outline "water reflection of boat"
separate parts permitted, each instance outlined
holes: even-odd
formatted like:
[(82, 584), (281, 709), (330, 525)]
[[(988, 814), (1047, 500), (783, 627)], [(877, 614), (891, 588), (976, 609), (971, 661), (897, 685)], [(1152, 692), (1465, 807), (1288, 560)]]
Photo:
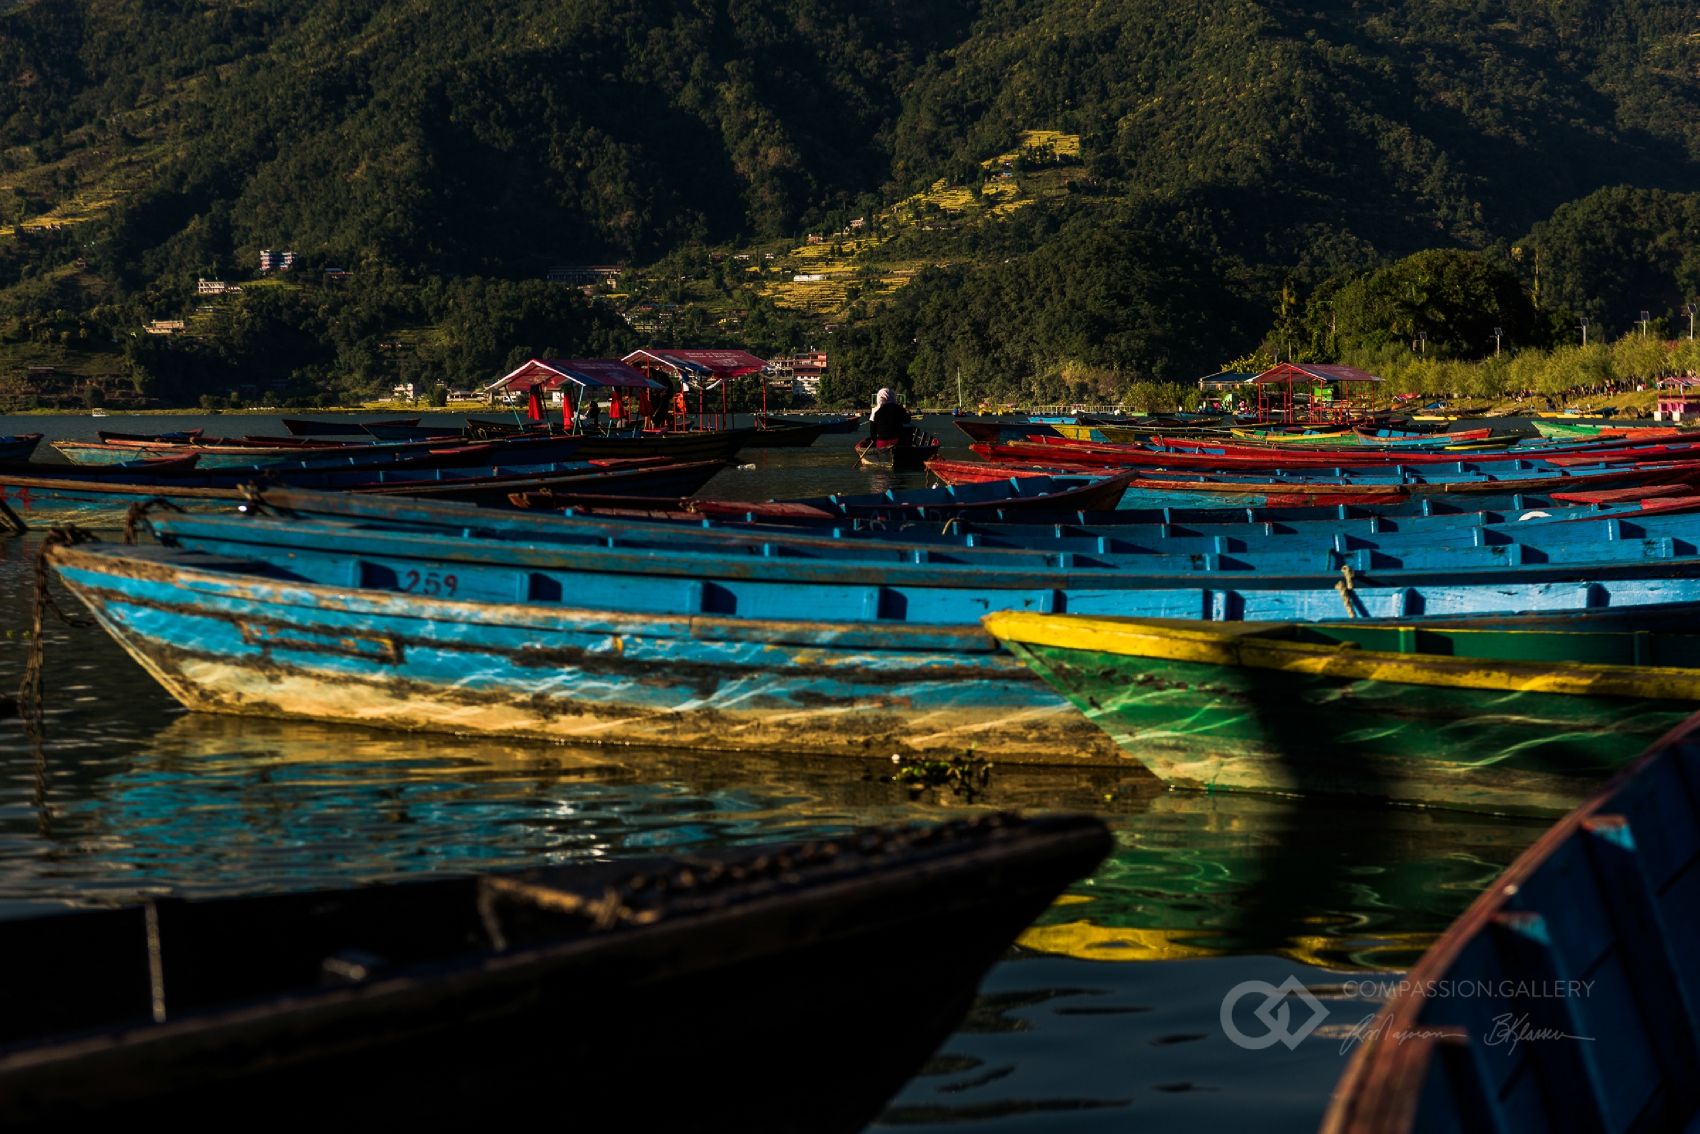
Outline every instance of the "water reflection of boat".
[[(941, 1042), (968, 1008), (982, 974), (1065, 883), (1092, 868), (1109, 844), (1102, 825), (1085, 816), (1021, 819), (1000, 814), (927, 827), (860, 831), (853, 838), (618, 863), (270, 896), (176, 901), (11, 922), (4, 927), (9, 954), (32, 959), (12, 980), (0, 1029), (0, 1117), (9, 1129), (123, 1119), (183, 1122), (230, 1115), (264, 1097), (266, 1125), (323, 1124), (332, 1098), (331, 1125), (482, 1123), (535, 1115), (566, 1092), (617, 1098), (624, 1118), (641, 1128), (859, 1130)], [(724, 1083), (759, 1067), (760, 1088), (727, 1093)]]
[[(477, 737), (430, 738), (326, 725), (189, 714), (162, 731), (137, 755), (131, 771), (97, 788), (103, 821), (126, 845), (104, 847), (109, 869), (145, 893), (169, 889), (207, 893), (311, 885), (522, 864), (610, 858), (680, 847), (838, 835), (858, 824), (903, 822), (1004, 809), (1089, 809), (1110, 824), (1118, 846), (1089, 882), (1075, 887), (1021, 939), (1029, 950), (1109, 961), (1274, 952), (1337, 968), (1389, 968), (1407, 962), (1539, 831), (1539, 824), (1462, 813), (1165, 791), (1134, 769), (995, 768), (986, 788), (971, 795), (940, 787), (909, 789), (869, 766), (776, 753), (722, 754), (516, 742)], [(106, 830), (67, 831), (85, 845), (101, 845)]]
[(1021, 938), (1033, 950), (1104, 961), (1172, 960), (1240, 953), (1278, 954), (1318, 967), (1385, 970), (1409, 964), (1475, 893), (1539, 833), (1539, 823), (1463, 813), (1392, 807), (1381, 808), (1229, 794), (1152, 793), (1110, 821), (1118, 845), (1087, 886), (1076, 887)]

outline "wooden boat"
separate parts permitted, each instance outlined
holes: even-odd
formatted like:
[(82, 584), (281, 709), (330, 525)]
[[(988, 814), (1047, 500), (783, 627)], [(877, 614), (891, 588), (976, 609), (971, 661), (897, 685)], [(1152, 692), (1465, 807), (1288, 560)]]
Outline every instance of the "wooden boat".
[(863, 423), (864, 415), (860, 411), (841, 414), (816, 415), (804, 414), (756, 414), (755, 419), (758, 428), (769, 428), (796, 425), (819, 426), (822, 434), (839, 434), (855, 432)]
[[(121, 1121), (217, 1124), (264, 1099), (264, 1126), (466, 1125), (522, 1121), (559, 1105), (562, 1089), (618, 1099), (623, 1119), (645, 1129), (861, 1129), (966, 1014), (982, 975), (1069, 882), (1089, 872), (1112, 847), (1107, 830), (1093, 818), (996, 815), (928, 827), (873, 830), (825, 840), (327, 891), (198, 900), (160, 899), (138, 906), (8, 922), (9, 952), (32, 961), (13, 975), (0, 1035), (0, 1117), (8, 1129), (66, 1129)], [(725, 1083), (759, 1066), (762, 1089), (727, 1093)]]
[[(583, 531), (573, 543), (490, 539), (479, 517), (505, 518), (461, 505), (344, 497), (354, 508), (390, 514), (385, 527), (248, 517), (151, 516), (148, 525), (173, 547), (55, 546), (48, 560), (122, 645), (184, 705), (199, 710), (341, 721), (408, 730), (466, 732), (726, 750), (772, 749), (814, 754), (959, 756), (966, 747), (1000, 763), (1125, 761), (1105, 734), (996, 645), (977, 621), (988, 609), (1058, 610), (1125, 616), (1271, 620), (1597, 610), (1700, 600), (1700, 579), (1642, 566), (1632, 573), (1591, 572), (1586, 582), (1499, 572), (1489, 587), (1437, 572), (1430, 581), (1357, 582), (1342, 595), (1342, 575), (1160, 578), (1115, 570), (1066, 570), (1056, 556), (1015, 568), (953, 566), (926, 546), (847, 546), (841, 551), (756, 539), (734, 548), (674, 547), (680, 537)], [(340, 494), (291, 492), (261, 497), (262, 512), (313, 496), (328, 507)], [(440, 523), (419, 523), (425, 512), (467, 514), (450, 539)]]
[[(1065, 593), (1095, 587), (1103, 595), (1184, 585), (1202, 576), (1244, 590), (1320, 588), (1344, 580), (1349, 589), (1465, 583), (1477, 585), (1700, 575), (1700, 516), (1690, 511), (1537, 526), (1526, 532), (1502, 527), (1447, 542), (1401, 534), (1321, 546), (1276, 537), (1235, 547), (1213, 538), (1103, 542), (1086, 552), (976, 546), (974, 541), (943, 547), (892, 539), (850, 541), (761, 533), (743, 539), (666, 530), (615, 535), (602, 524), (565, 526), (519, 514), (503, 523), (478, 524), (451, 547), (437, 548), (365, 520), (353, 532), (335, 518), (261, 524), (227, 517), (162, 517), (154, 525), (171, 537), (223, 555), (284, 555), (290, 564), (321, 557), (326, 571), (337, 571), (350, 554), (457, 572), (468, 589), (487, 575), (493, 597), (509, 593), (508, 568), (622, 574), (632, 571), (802, 584), (909, 576), (921, 587), (1024, 591), (1037, 587)], [(1343, 593), (1340, 614), (1367, 617)], [(321, 506), (321, 516), (344, 506), (333, 499)]]
[(368, 430), (369, 426), (400, 427), (417, 426), (421, 419), (417, 417), (366, 422), (344, 419), (300, 419), (284, 417), (281, 421), (285, 429), (292, 435), (309, 437), (322, 436), (369, 436)]
[(380, 441), (462, 441), (470, 439), (464, 427), (450, 426), (423, 426), (416, 423), (408, 425), (373, 423), (366, 426), (364, 431), (367, 435)]
[(1142, 467), (1244, 472), (1291, 476), (1316, 475), (1372, 475), (1398, 469), (1429, 471), (1510, 468), (1524, 470), (1564, 466), (1638, 462), (1700, 460), (1700, 441), (1646, 443), (1608, 440), (1526, 450), (1517, 448), (1489, 451), (1390, 452), (1385, 450), (1341, 449), (1300, 452), (1209, 441), (1155, 437), (1143, 445), (1074, 442), (1061, 438), (1032, 438), (1023, 442), (970, 446), (975, 453), (992, 461), (1040, 464), (1053, 463), (1059, 467)]
[(185, 443), (197, 440), (202, 436), (203, 430), (199, 428), (156, 434), (135, 434), (103, 430), (97, 431), (97, 438), (103, 442), (136, 442)]
[(697, 524), (704, 515), (749, 523), (815, 526), (843, 524), (847, 520), (888, 526), (969, 517), (995, 521), (1017, 518), (1036, 519), (1048, 516), (1068, 516), (1114, 508), (1132, 474), (1099, 478), (1016, 478), (959, 488), (895, 489), (880, 493), (842, 494), (789, 500), (755, 501), (704, 499), (653, 499), (641, 501), (602, 501), (560, 492), (528, 500), (523, 506), (532, 508), (639, 507), (652, 518)]
[(1311, 562), (1387, 567), (1420, 563), (1433, 547), (1505, 545), (1503, 551), (1476, 553), (1476, 557), (1523, 556), (1542, 561), (1546, 539), (1575, 543), (1639, 541), (1638, 556), (1652, 540), (1691, 543), (1700, 538), (1700, 522), (1645, 522), (1653, 517), (1700, 511), (1700, 497), (1587, 505), (1557, 505), (1532, 511), (1428, 511), (1409, 515), (1247, 520), (1211, 515), (1198, 522), (1181, 522), (1139, 511), (1097, 512), (1068, 510), (1085, 493), (1115, 493), (1114, 484), (1092, 483), (1058, 492), (1042, 491), (1043, 483), (1025, 477), (1017, 485), (1036, 489), (1030, 495), (1011, 495), (1005, 485), (979, 485), (952, 495), (940, 490), (914, 490), (790, 501), (685, 500), (573, 493), (527, 501), (533, 504), (571, 502), (570, 513), (534, 524), (529, 517), (469, 517), (456, 510), (425, 510), (410, 501), (404, 514), (384, 505), (268, 489), (266, 494), (292, 515), (405, 523), (553, 541), (663, 539), (668, 549), (756, 544), (767, 547), (836, 549), (844, 539), (902, 547), (905, 555), (973, 549), (976, 560), (995, 564), (994, 549), (1074, 555), (1077, 565), (1124, 560), (1132, 572), (1177, 556), (1250, 556), (1261, 560), (1274, 552), (1322, 556)]
[(89, 522), (104, 514), (124, 514), (132, 505), (156, 500), (181, 509), (236, 506), (249, 497), (252, 485), (289, 484), (304, 488), (389, 497), (424, 498), (506, 506), (512, 495), (561, 489), (583, 492), (593, 488), (606, 497), (643, 496), (658, 492), (695, 492), (726, 466), (726, 462), (670, 462), (663, 458), (566, 462), (484, 468), (394, 468), (225, 470), (191, 473), (197, 456), (151, 459), (124, 466), (69, 467), (33, 466), (13, 472), (0, 470), (0, 498), (20, 519), (38, 523), (66, 519)]
[(972, 418), (955, 418), (952, 424), (973, 443), (999, 444), (1014, 441), (1021, 441), (1040, 436), (1061, 436), (1056, 426), (1024, 420), (1014, 421), (1000, 419), (988, 420)]
[(811, 446), (827, 429), (826, 424), (797, 422), (771, 421), (765, 423), (762, 417), (758, 415), (756, 428), (753, 435), (744, 441), (742, 448), (801, 448)]
[(1655, 425), (1637, 426), (1555, 421), (1537, 418), (1530, 421), (1541, 437), (1560, 440), (1585, 440), (1605, 438), (1632, 438), (1644, 440), (1666, 439), (1693, 435), (1693, 430), (1675, 427)]
[(1700, 1107), (1700, 975), (1700, 908), (1694, 886), (1700, 826), (1700, 721), (1693, 721), (1659, 743), (1603, 790), (1548, 831), (1481, 895), (1399, 983), (1399, 991), (1372, 1017), (1352, 1021), (1353, 1053), (1321, 1127), (1325, 1134), (1389, 1134), (1414, 1130), (1674, 1130), (1691, 1128)]
[(922, 469), (927, 461), (936, 456), (943, 444), (935, 435), (912, 427), (905, 441), (885, 448), (878, 448), (871, 437), (857, 442), (855, 450), (859, 463), (865, 467), (893, 470)]
[(1700, 635), (1371, 624), (1367, 623), (1210, 625), (1011, 612), (987, 615), (985, 625), (1013, 653), (1109, 733), (1122, 749), (1172, 786), (1196, 789), (1361, 795), (1406, 802), (1511, 812), (1551, 813), (1566, 810), (1638, 750), (1700, 707)]
[(28, 461), (44, 436), (39, 433), (0, 436), (0, 464), (21, 464)]

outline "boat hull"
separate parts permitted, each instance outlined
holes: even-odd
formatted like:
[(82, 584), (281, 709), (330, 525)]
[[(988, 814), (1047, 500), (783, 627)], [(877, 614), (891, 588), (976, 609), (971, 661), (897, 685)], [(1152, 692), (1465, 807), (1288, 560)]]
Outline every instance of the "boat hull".
[(923, 470), (928, 461), (936, 457), (942, 445), (936, 438), (929, 438), (920, 444), (898, 445), (882, 448), (876, 447), (870, 437), (856, 443), (855, 450), (859, 463), (864, 467), (896, 471), (903, 470)]
[[(195, 1128), (221, 1124), (264, 1099), (263, 1129), (465, 1128), (524, 1123), (570, 1094), (613, 1098), (632, 1129), (859, 1131), (969, 1010), (977, 983), (1025, 926), (1110, 849), (1108, 834), (1094, 821), (1061, 816), (1029, 822), (995, 814), (979, 821), (908, 831), (862, 831), (834, 843), (797, 843), (495, 875), (103, 910), (13, 924), (7, 945), (37, 959), (7, 1001), (52, 1024), (45, 1040), (9, 1019), (6, 1039), (30, 1044), (0, 1056), (0, 1120), (8, 1130), (99, 1128), (137, 1120)], [(760, 1070), (761, 1084), (729, 1093), (727, 1081)]]
[(1563, 813), (1650, 742), (1694, 711), (1694, 700), (1627, 697), (1612, 698), (1418, 684), (1317, 672), (1243, 667), (1008, 640), (1006, 647), (1103, 728), (1122, 750), (1172, 786), (1190, 789), (1357, 795), (1430, 805), (1533, 814)]
[[(61, 576), (127, 651), (185, 706), (200, 711), (338, 721), (375, 727), (730, 751), (771, 750), (818, 755), (949, 758), (971, 751), (990, 760), (1023, 763), (1116, 763), (1122, 760), (1113, 743), (974, 626), (927, 627), (678, 616), (615, 615), (537, 605), (459, 602), (402, 593), (314, 585), (178, 567), (159, 549), (129, 549), (127, 557), (72, 547), (54, 551)], [(444, 586), (427, 572), (417, 585), (428, 591)]]

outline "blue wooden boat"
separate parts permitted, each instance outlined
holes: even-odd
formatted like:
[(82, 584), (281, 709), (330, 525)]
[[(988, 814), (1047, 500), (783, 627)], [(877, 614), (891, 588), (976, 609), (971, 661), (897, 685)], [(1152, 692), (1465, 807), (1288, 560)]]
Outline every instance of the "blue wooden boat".
[(758, 749), (883, 757), (898, 753), (950, 758), (968, 749), (1007, 763), (1125, 760), (1105, 735), (994, 643), (977, 622), (990, 609), (1016, 609), (1158, 617), (1268, 620), (1583, 612), (1700, 601), (1700, 579), (1668, 575), (1537, 581), (1516, 577), (1481, 587), (1446, 576), (1425, 584), (1361, 585), (1341, 593), (1338, 575), (1304, 581), (1199, 577), (1165, 581), (1101, 572), (940, 566), (927, 555), (854, 562), (799, 559), (778, 545), (718, 555), (643, 547), (539, 546), (343, 524), (174, 517), (153, 520), (165, 540), (241, 552), (236, 557), (171, 547), (55, 546), (49, 561), (119, 642), (184, 705), (199, 710), (329, 720), (393, 728), (491, 733), (717, 750)]
[(1691, 1130), (1700, 1109), (1700, 811), (1700, 718), (1694, 718), (1651, 750), (1590, 801), (1553, 827), (1484, 892), (1400, 982), (1400, 990), (1371, 1018), (1350, 1020), (1355, 1049), (1321, 1128), (1328, 1134), (1403, 1134), (1408, 1131)]
[[(0, 1031), (0, 1123), (9, 1131), (217, 1125), (264, 1100), (263, 1129), (466, 1129), (524, 1124), (561, 1103), (561, 1089), (618, 1097), (623, 1124), (639, 1130), (788, 1129), (855, 1134), (929, 1057), (965, 1014), (985, 973), (1070, 882), (1091, 871), (1113, 846), (1101, 822), (1073, 815), (1026, 819), (999, 813), (937, 825), (848, 831), (843, 837), (313, 891), (190, 900), (162, 897), (141, 904), (10, 920), (2, 927), (8, 955), (30, 961), (7, 975)], [(759, 1090), (726, 1092), (754, 1063), (770, 1081)], [(668, 1067), (665, 1090), (655, 1084), (656, 1065)]]
[(848, 541), (899, 549), (906, 558), (923, 549), (972, 551), (988, 565), (999, 560), (998, 551), (1071, 552), (1080, 568), (1099, 561), (1138, 570), (1163, 567), (1161, 556), (1189, 556), (1189, 570), (1194, 556), (1217, 556), (1225, 570), (1256, 569), (1270, 554), (1338, 569), (1342, 564), (1394, 566), (1386, 556), (1348, 557), (1354, 552), (1429, 553), (1503, 545), (1503, 551), (1465, 553), (1551, 561), (1542, 541), (1556, 541), (1562, 562), (1574, 549), (1612, 542), (1669, 540), (1671, 553), (1700, 541), (1700, 500), (1679, 500), (1671, 512), (1618, 504), (1572, 506), (1518, 513), (1442, 513), (1384, 521), (1379, 518), (1250, 524), (1170, 525), (970, 524), (954, 518), (937, 527), (937, 513), (922, 522), (891, 524), (836, 517), (812, 506), (752, 505), (744, 512), (736, 502), (710, 502), (709, 517), (682, 511), (648, 512), (641, 499), (625, 508), (612, 496), (602, 506), (555, 515), (486, 515), (451, 506), (426, 503), (362, 500), (287, 488), (267, 488), (263, 500), (291, 515), (482, 533), (490, 537), (593, 542), (655, 540), (664, 549), (754, 544), (840, 551)]
[[(1114, 508), (1133, 473), (1107, 477), (1029, 477), (923, 489), (895, 489), (877, 493), (836, 494), (780, 501), (650, 499), (637, 504), (659, 519), (671, 518), (682, 521), (718, 516), (753, 523), (767, 522), (785, 525), (843, 525), (847, 520), (883, 528), (912, 523), (935, 528), (940, 520), (977, 516), (999, 519), (1016, 516), (1037, 517)], [(560, 492), (535, 496), (523, 503), (528, 508), (565, 510), (585, 503), (585, 498)]]
[[(161, 518), (160, 535), (224, 554), (279, 554), (343, 558), (351, 549), (375, 556), (506, 564), (565, 570), (643, 570), (684, 575), (804, 582), (865, 576), (965, 588), (1043, 588), (1061, 591), (1104, 593), (1184, 585), (1204, 574), (1244, 590), (1343, 586), (1350, 591), (1448, 582), (1489, 583), (1700, 575), (1700, 514), (1682, 513), (1628, 521), (1615, 518), (1522, 528), (1466, 529), (1449, 542), (1393, 534), (1383, 541), (1335, 539), (1325, 546), (1276, 536), (1235, 547), (1220, 539), (1137, 542), (1100, 540), (1088, 551), (933, 545), (887, 539), (846, 541), (770, 532), (748, 533), (639, 529), (619, 534), (601, 524), (511, 523), (497, 527), (480, 524), (479, 538), (464, 537), (437, 551), (417, 533), (325, 520), (250, 522), (228, 517)], [(336, 510), (336, 501), (325, 501), (320, 513)], [(641, 557), (641, 566), (626, 566), (630, 557)]]
[[(124, 647), (185, 706), (202, 711), (326, 720), (414, 731), (463, 732), (724, 751), (756, 751), (887, 758), (894, 754), (949, 760), (968, 751), (1011, 762), (1118, 763), (1112, 742), (1004, 652), (975, 624), (923, 625), (902, 620), (902, 595), (871, 587), (812, 592), (813, 604), (794, 599), (768, 618), (704, 612), (730, 603), (718, 584), (685, 578), (564, 579), (511, 574), (508, 602), (468, 601), (458, 595), (481, 586), (450, 571), (390, 572), (392, 588), (350, 587), (351, 574), (325, 585), (289, 569), (167, 548), (88, 544), (51, 550), (54, 569)], [(829, 603), (845, 622), (811, 617)]]

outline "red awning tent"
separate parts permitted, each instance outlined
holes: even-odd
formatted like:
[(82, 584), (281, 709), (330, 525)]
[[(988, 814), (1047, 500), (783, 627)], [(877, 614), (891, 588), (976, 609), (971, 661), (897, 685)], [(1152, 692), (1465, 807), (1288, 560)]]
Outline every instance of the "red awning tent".
[(531, 359), (515, 370), (485, 387), (486, 393), (504, 390), (525, 390), (531, 395), (527, 414), (535, 420), (542, 419), (540, 395), (567, 386), (576, 387), (576, 397), (563, 396), (563, 416), (570, 422), (576, 422), (576, 407), (586, 391), (611, 390), (655, 390), (664, 388), (664, 384), (653, 380), (639, 370), (617, 359)]
[[(726, 385), (731, 379), (763, 371), (767, 365), (766, 361), (743, 350), (731, 349), (694, 349), (641, 349), (628, 354), (622, 361), (650, 375), (660, 372), (679, 382), (682, 390), (696, 389), (698, 397), (698, 428), (720, 428), (726, 423), (716, 420), (712, 426), (706, 423), (705, 392), (719, 386), (723, 395), (720, 416), (729, 417), (729, 399)], [(766, 383), (763, 383), (763, 411), (766, 412)]]
[(582, 389), (631, 388), (659, 389), (663, 384), (651, 379), (639, 370), (620, 360), (610, 359), (532, 359), (515, 370), (485, 387), (486, 392), (529, 388), (536, 384), (548, 392), (570, 383)]
[(1383, 379), (1357, 368), (1341, 364), (1279, 363), (1250, 379), (1257, 390), (1259, 415), (1265, 421), (1308, 422), (1347, 422), (1365, 415), (1370, 408), (1366, 400), (1361, 402), (1354, 397), (1354, 389), (1362, 389), (1365, 384), (1380, 383)]
[(1660, 376), (1656, 382), (1656, 407), (1653, 419), (1659, 421), (1667, 420), (1679, 422), (1700, 415), (1700, 378), (1692, 374), (1675, 375)]

